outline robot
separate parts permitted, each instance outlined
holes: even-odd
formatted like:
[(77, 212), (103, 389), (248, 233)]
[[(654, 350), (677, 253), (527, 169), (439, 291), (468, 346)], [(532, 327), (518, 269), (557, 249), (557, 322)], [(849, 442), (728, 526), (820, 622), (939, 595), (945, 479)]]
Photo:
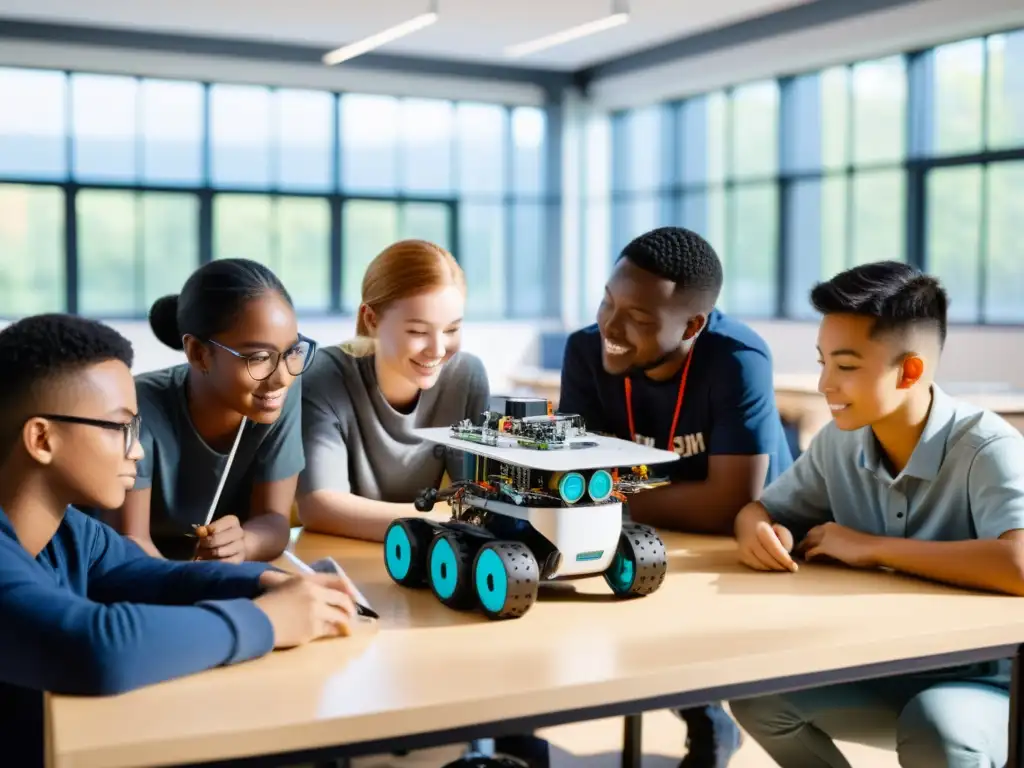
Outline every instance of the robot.
[(668, 483), (665, 479), (652, 477), (647, 466), (679, 460), (675, 453), (638, 445), (630, 441), (588, 433), (580, 415), (553, 412), (550, 401), (537, 398), (504, 398), (499, 407), (484, 412), (479, 424), (466, 419), (449, 427), (419, 429), (417, 433), (428, 441), (462, 451), (467, 465), (466, 478), (441, 489), (425, 488), (414, 503), (418, 511), (429, 512), (437, 502), (448, 502), (453, 514), (444, 523), (421, 517), (396, 518), (385, 532), (385, 569), (396, 584), (412, 588), (428, 587), (442, 604), (457, 610), (479, 609), (490, 619), (520, 618), (534, 605), (541, 582), (602, 575), (613, 593), (622, 598), (650, 595), (662, 585), (667, 568), (665, 546), (651, 527), (623, 521), (622, 504), (627, 495)]

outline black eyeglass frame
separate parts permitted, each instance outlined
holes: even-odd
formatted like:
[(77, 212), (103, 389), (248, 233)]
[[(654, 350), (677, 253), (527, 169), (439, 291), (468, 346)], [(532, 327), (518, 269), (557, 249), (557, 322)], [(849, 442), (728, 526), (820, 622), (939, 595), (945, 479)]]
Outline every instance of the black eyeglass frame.
[(29, 418), (44, 418), (52, 421), (98, 427), (109, 430), (118, 430), (123, 433), (125, 442), (125, 457), (129, 457), (136, 442), (141, 441), (141, 415), (135, 415), (128, 423), (84, 417), (46, 413), (36, 414)]
[[(305, 341), (309, 346), (309, 352), (306, 356), (302, 370), (294, 374), (285, 362), (285, 367), (292, 376), (299, 376), (306, 372), (310, 366), (317, 350), (317, 343), (312, 339), (299, 333), (297, 342), (283, 353), (275, 350), (262, 350), (248, 354), (242, 353), (210, 338), (204, 341), (226, 351), (240, 359), (245, 360), (247, 371), (254, 381), (264, 381), (272, 376), (277, 370), (286, 354)], [(266, 376), (259, 378), (254, 375), (251, 369), (251, 361), (254, 356), (265, 353), (271, 355), (267, 362), (273, 361), (275, 363)]]

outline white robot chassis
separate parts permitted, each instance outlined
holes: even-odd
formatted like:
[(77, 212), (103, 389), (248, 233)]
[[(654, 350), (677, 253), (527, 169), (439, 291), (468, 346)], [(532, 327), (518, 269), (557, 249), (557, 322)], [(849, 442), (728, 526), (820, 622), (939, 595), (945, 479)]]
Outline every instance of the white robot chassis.
[(653, 528), (623, 520), (622, 501), (625, 495), (666, 483), (647, 477), (647, 466), (678, 460), (676, 453), (641, 446), (626, 440), (589, 434), (577, 415), (552, 414), (549, 401), (530, 398), (508, 398), (502, 411), (485, 411), (483, 426), (467, 420), (453, 426), (416, 430), (426, 440), (465, 452), (472, 463), (471, 480), (460, 480), (443, 489), (427, 488), (416, 501), (417, 510), (429, 511), (437, 501), (447, 501), (453, 510), (451, 519), (441, 523), (418, 517), (396, 518), (385, 533), (384, 562), (391, 580), (406, 587), (429, 587), (438, 600), (452, 609), (467, 610), (478, 607), (491, 619), (517, 618), (526, 613), (536, 599), (540, 582), (603, 575), (612, 592), (622, 598), (649, 594), (661, 587), (667, 568), (665, 546)]

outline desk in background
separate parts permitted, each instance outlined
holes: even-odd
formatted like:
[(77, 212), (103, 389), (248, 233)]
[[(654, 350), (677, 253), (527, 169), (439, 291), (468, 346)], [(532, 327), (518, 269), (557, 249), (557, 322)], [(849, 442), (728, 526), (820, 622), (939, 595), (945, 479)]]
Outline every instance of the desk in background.
[[(49, 768), (103, 768), (214, 763), (275, 766), (433, 746), (613, 716), (627, 717), (624, 765), (639, 766), (639, 713), (833, 683), (1012, 657), (1024, 641), (1024, 599), (971, 593), (889, 574), (806, 564), (798, 574), (757, 574), (738, 565), (732, 540), (665, 534), (670, 569), (662, 589), (649, 597), (625, 601), (613, 599), (601, 578), (576, 581), (542, 592), (539, 602), (521, 619), (499, 622), (445, 608), (428, 592), (399, 588), (386, 577), (380, 545), (302, 533), (292, 547), (307, 562), (329, 554), (341, 561), (382, 617), (379, 624), (360, 625), (352, 638), (326, 641), (105, 699), (47, 695), (47, 752)], [(1021, 733), (1022, 709), (1014, 704), (1010, 766), (1022, 765), (1017, 736)], [(1014, 702), (1020, 701), (1020, 676), (1014, 687)]]

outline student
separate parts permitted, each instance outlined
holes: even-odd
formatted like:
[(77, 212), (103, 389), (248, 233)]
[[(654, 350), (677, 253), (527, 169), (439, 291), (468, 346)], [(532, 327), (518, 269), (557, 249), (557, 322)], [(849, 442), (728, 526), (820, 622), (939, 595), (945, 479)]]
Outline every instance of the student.
[(308, 530), (380, 542), (389, 524), (397, 517), (420, 514), (412, 504), (421, 490), (438, 485), (446, 470), (452, 478), (461, 476), (462, 452), (446, 452), (414, 435), (412, 429), (447, 426), (466, 418), (477, 420), (488, 404), (489, 388), (486, 372), (479, 358), (459, 350), (466, 288), (464, 274), (455, 259), (440, 246), (420, 240), (405, 240), (389, 246), (370, 263), (364, 275), (355, 342), (322, 349), (304, 380), (302, 418), (306, 466), (300, 478), (298, 504), (301, 521)]
[[(997, 415), (952, 398), (936, 385), (935, 376), (946, 335), (947, 296), (937, 280), (901, 263), (883, 262), (855, 267), (812, 289), (811, 303), (823, 315), (817, 338), (822, 369), (819, 386), (832, 411), (834, 421), (823, 428), (789, 471), (739, 514), (735, 528), (741, 562), (758, 571), (797, 571), (796, 557), (837, 561), (856, 568), (886, 568), (962, 587), (1024, 596), (1024, 437)], [(857, 740), (870, 733), (894, 736), (901, 767), (1004, 766), (1008, 753), (1009, 663), (997, 662), (735, 701), (731, 705), (738, 720), (780, 766), (805, 768), (849, 766), (831, 739)]]
[(0, 331), (0, 403), (0, 562), (0, 741), (5, 765), (32, 767), (43, 765), (43, 691), (75, 695), (110, 695), (222, 665), (237, 663), (322, 637), (344, 634), (355, 611), (348, 582), (324, 576), (298, 578), (260, 564), (174, 563), (147, 557), (140, 548), (72, 505), (117, 508), (133, 483), (141, 452), (135, 388), (130, 370), (133, 355), (130, 343), (111, 328), (94, 321), (65, 315), (45, 315), (26, 318)]
[[(671, 479), (670, 485), (631, 496), (627, 511), (633, 521), (662, 528), (723, 535), (731, 533), (734, 517), (769, 482), (792, 464), (792, 458), (775, 403), (771, 355), (765, 342), (751, 329), (714, 308), (723, 282), (722, 266), (712, 246), (696, 233), (680, 227), (663, 227), (637, 237), (624, 248), (608, 280), (595, 324), (574, 332), (567, 340), (562, 369), (559, 411), (581, 414), (589, 430), (676, 452), (680, 459), (650, 469)], [(726, 766), (740, 742), (739, 730), (718, 705), (679, 712), (687, 724), (688, 747), (683, 767)]]
[[(247, 259), (224, 259), (207, 263), (191, 274), (180, 295), (161, 298), (151, 308), (150, 323), (157, 338), (170, 347), (184, 350), (188, 362), (137, 376), (145, 458), (140, 463), (135, 489), (129, 492), (116, 527), (153, 555), (175, 559), (202, 559), (268, 561), (278, 557), (287, 546), (297, 478), (305, 463), (301, 433), (301, 389), (292, 385), (314, 357), (315, 343), (298, 333), (295, 313), (288, 292), (270, 269)], [(203, 526), (241, 428), (241, 435), (219, 497), (212, 524), (195, 532), (193, 526)]]

